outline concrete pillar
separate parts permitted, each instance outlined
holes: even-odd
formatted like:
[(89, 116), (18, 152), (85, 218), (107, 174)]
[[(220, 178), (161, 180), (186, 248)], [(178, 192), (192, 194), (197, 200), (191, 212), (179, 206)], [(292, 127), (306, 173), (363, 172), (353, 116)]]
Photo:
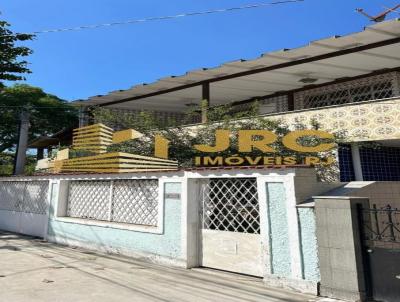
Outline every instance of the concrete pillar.
[(52, 154), (52, 149), (53, 151), (52, 147), (48, 147), (47, 150), (47, 158), (51, 158)]
[(357, 214), (357, 204), (361, 204), (364, 207), (369, 207), (369, 202), (367, 198), (353, 197), (341, 197), (322, 196), (320, 197), (314, 197), (316, 214), (316, 228), (318, 248), (318, 253), (321, 279), (320, 290), (321, 296), (324, 296), (352, 301), (365, 301), (367, 295), (366, 293), (365, 276), (362, 255), (362, 249), (360, 232)]
[(182, 184), (182, 206), (184, 209), (182, 212), (184, 216), (181, 223), (186, 226), (186, 233), (184, 236), (184, 242), (186, 242), (186, 247), (183, 247), (183, 253), (186, 254), (186, 268), (200, 267), (201, 263), (200, 254), (201, 256), (201, 246), (199, 229), (201, 229), (200, 213), (201, 203), (200, 197), (201, 187), (207, 180), (191, 179), (186, 178)]
[(79, 127), (82, 127), (87, 126), (88, 122), (87, 111), (86, 107), (80, 107), (79, 112)]
[(25, 110), (23, 110), (20, 115), (20, 116), (19, 139), (16, 152), (16, 156), (14, 168), (14, 175), (20, 175), (25, 173), (26, 155), (28, 143), (28, 137), (30, 124), (29, 123), (29, 112)]
[(352, 145), (351, 143), (351, 150), (353, 163), (353, 167), (356, 181), (362, 181), (364, 180), (363, 177), (362, 169), (360, 155), (360, 151), (359, 147), (357, 143), (353, 143)]
[(202, 93), (201, 112), (201, 122), (203, 123), (207, 123), (208, 121), (208, 117), (207, 117), (210, 104), (210, 87), (209, 83), (205, 83), (202, 87)]
[(36, 156), (37, 160), (40, 160), (44, 158), (44, 148), (38, 148), (37, 150), (37, 154)]

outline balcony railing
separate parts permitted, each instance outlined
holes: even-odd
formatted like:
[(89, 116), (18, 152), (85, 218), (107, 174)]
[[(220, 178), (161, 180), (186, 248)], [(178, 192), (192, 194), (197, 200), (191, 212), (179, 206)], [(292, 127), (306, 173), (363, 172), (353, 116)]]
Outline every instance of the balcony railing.
[[(306, 125), (316, 120), (324, 130), (335, 132), (339, 130), (345, 131), (349, 141), (365, 141), (389, 139), (400, 139), (400, 72), (393, 71), (357, 79), (350, 79), (339, 83), (305, 89), (290, 94), (283, 94), (258, 100), (260, 116), (275, 119), (281, 119), (289, 125), (301, 123)], [(182, 125), (200, 123), (200, 114), (192, 116), (189, 121), (183, 112), (152, 112), (159, 122), (171, 119)], [(110, 108), (117, 111), (116, 120), (106, 122), (115, 129), (126, 128), (125, 124), (120, 126), (122, 117), (127, 116), (136, 117), (140, 112), (134, 109), (118, 109)], [(240, 112), (247, 111), (253, 104), (248, 102), (232, 106), (232, 112)], [(289, 100), (293, 101), (290, 105)]]

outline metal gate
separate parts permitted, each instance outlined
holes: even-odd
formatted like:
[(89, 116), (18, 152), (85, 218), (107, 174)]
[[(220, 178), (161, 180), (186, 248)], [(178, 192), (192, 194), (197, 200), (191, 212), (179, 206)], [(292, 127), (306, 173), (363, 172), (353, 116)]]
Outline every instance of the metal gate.
[(396, 302), (400, 301), (400, 210), (394, 209), (389, 205), (383, 208), (378, 209), (375, 204), (373, 207), (366, 209), (359, 207), (358, 212), (361, 229), (362, 242), (364, 254), (364, 263), (366, 274), (366, 284), (368, 296), (376, 301), (389, 302)]
[(47, 232), (48, 214), (48, 187), (49, 181), (2, 181), (0, 184), (0, 230), (2, 230), (40, 237), (45, 237)]
[(202, 202), (201, 257), (201, 262), (202, 266), (240, 273), (257, 276), (262, 276), (262, 261), (260, 227), (260, 214), (256, 178), (216, 178), (207, 180), (202, 186), (201, 190), (202, 196)]

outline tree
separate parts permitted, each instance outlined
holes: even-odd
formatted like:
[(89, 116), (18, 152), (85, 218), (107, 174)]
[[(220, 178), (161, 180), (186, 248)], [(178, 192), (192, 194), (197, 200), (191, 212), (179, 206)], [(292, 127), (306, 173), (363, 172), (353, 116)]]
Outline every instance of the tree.
[(30, 115), (30, 120), (29, 139), (33, 139), (41, 136), (53, 134), (62, 129), (77, 126), (78, 114), (76, 109), (66, 102), (53, 95), (45, 93), (41, 88), (31, 86), (24, 84), (18, 84), (13, 86), (4, 88), (0, 93), (0, 152), (7, 150), (13, 149), (17, 143), (18, 138), (19, 116), (22, 109), (27, 110)]
[[(13, 173), (14, 159), (14, 154), (10, 152), (2, 152), (4, 153), (0, 153), (0, 176), (4, 176), (9, 175)], [(27, 159), (26, 163), (25, 172), (27, 175), (31, 175), (34, 173), (36, 164), (36, 156), (32, 155), (27, 155)]]
[[(275, 154), (266, 154), (256, 149), (245, 155), (254, 157), (261, 156), (269, 156), (274, 157), (278, 155), (283, 157), (288, 156), (295, 157), (300, 162), (307, 156), (313, 156), (321, 159), (325, 159), (333, 155), (334, 151), (314, 153), (298, 153), (285, 148), (282, 142), (282, 137), (294, 130), (298, 130), (313, 129), (318, 130), (320, 124), (313, 122), (309, 125), (304, 125), (300, 123), (290, 126), (279, 120), (268, 119), (258, 115), (258, 105), (256, 102), (253, 106), (241, 112), (236, 112), (230, 105), (215, 107), (208, 111), (207, 124), (200, 124), (195, 130), (193, 127), (181, 126), (177, 123), (173, 121), (168, 125), (162, 124), (157, 125), (157, 119), (147, 121), (152, 117), (151, 113), (140, 114), (130, 119), (126, 118), (122, 119), (126, 128), (131, 127), (145, 134), (142, 138), (137, 139), (109, 146), (108, 151), (116, 151), (151, 156), (153, 156), (154, 148), (154, 137), (158, 134), (160, 134), (171, 142), (169, 151), (170, 159), (178, 161), (180, 165), (189, 167), (194, 165), (193, 159), (197, 156), (203, 155), (192, 146), (198, 144), (214, 145), (215, 131), (218, 129), (224, 129), (229, 130), (233, 134), (230, 147), (224, 151), (209, 155), (227, 157), (236, 156), (241, 152), (238, 152), (237, 131), (242, 130), (264, 129), (274, 132), (278, 137), (277, 142), (272, 145), (278, 152)], [(121, 116), (117, 113), (113, 113), (111, 109), (100, 108), (93, 111), (95, 121), (103, 123), (107, 125), (113, 124)], [(324, 140), (311, 137), (302, 139), (302, 145), (314, 146)], [(334, 142), (337, 143), (344, 139), (345, 133), (340, 132), (334, 133), (335, 137)], [(188, 113), (189, 121), (193, 112)], [(141, 122), (145, 116), (146, 122)], [(146, 129), (145, 125), (151, 126)]]
[(5, 86), (1, 83), (5, 80), (10, 81), (24, 80), (24, 77), (19, 74), (30, 73), (30, 71), (27, 67), (27, 61), (23, 60), (19, 60), (19, 57), (23, 57), (27, 56), (33, 52), (27, 47), (23, 46), (16, 46), (16, 43), (23, 41), (32, 40), (35, 35), (26, 34), (22, 34), (14, 33), (7, 28), (11, 25), (5, 21), (0, 21), (0, 89)]

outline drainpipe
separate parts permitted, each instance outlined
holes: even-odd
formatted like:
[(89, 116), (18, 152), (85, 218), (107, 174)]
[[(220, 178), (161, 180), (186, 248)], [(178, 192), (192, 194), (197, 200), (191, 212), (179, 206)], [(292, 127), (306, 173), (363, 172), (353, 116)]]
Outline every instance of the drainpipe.
[(362, 169), (360, 155), (360, 151), (359, 146), (357, 143), (353, 143), (352, 145), (351, 143), (351, 150), (353, 163), (353, 167), (356, 181), (362, 181), (364, 180), (363, 177)]

